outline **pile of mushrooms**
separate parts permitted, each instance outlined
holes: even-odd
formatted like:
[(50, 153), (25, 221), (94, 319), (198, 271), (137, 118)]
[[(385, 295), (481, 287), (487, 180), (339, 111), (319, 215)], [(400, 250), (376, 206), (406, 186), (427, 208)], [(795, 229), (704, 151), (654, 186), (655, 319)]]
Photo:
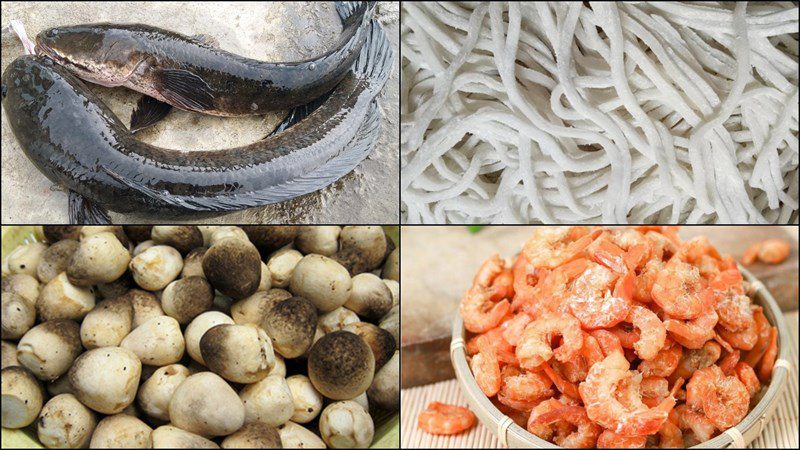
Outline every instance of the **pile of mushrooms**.
[(380, 226), (43, 226), (41, 241), (18, 246), (2, 261), (2, 427), (19, 429), (34, 424), (40, 443), (48, 448), (363, 448), (372, 445), (374, 434), (373, 414), (399, 410), (399, 253)]

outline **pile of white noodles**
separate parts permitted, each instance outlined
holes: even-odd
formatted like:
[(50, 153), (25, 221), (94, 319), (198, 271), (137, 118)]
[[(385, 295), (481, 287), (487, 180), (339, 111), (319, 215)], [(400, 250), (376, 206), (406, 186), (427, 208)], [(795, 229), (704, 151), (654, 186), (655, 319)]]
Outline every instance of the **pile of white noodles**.
[(401, 85), (401, 186), (403, 222), (417, 223), (798, 223), (798, 8), (793, 2), (589, 2), (562, 1), (549, 3), (403, 2), (401, 19), (402, 80)]

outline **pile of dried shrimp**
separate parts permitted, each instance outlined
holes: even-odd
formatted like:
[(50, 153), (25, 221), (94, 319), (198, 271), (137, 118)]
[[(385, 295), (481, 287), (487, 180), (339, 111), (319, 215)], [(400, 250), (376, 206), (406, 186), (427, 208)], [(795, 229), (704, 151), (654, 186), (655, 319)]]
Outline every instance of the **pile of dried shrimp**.
[[(682, 242), (675, 227), (643, 227), (608, 229), (597, 227), (538, 227), (510, 267), (497, 254), (483, 264), (459, 308), (470, 337), (466, 348), (477, 384), (500, 410), (534, 435), (564, 447), (683, 447), (706, 441), (743, 420), (761, 389), (770, 378), (777, 352), (777, 329), (769, 324), (760, 306), (751, 303), (749, 288), (732, 258), (720, 255), (704, 236)], [(436, 432), (435, 422), (426, 427)]]

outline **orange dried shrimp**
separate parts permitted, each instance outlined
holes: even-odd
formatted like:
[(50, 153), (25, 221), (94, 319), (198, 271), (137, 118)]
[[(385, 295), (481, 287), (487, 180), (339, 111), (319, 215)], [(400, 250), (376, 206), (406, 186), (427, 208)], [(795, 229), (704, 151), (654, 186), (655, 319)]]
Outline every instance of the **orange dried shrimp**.
[[(702, 442), (739, 423), (749, 411), (751, 401), (769, 379), (777, 354), (777, 329), (769, 324), (761, 307), (752, 303), (734, 259), (720, 255), (707, 238), (697, 237), (685, 242), (679, 239), (676, 227), (636, 227), (612, 229), (577, 227), (537, 227), (511, 266), (496, 254), (484, 263), (462, 302), (461, 313), (470, 336), (466, 344), (474, 376), (481, 390), (504, 412), (536, 436), (565, 447), (681, 447)], [(764, 242), (750, 257), (774, 262), (789, 254), (779, 243)], [(470, 428), (463, 423), (445, 426), (447, 414), (439, 412), (432, 416), (438, 430)]]
[(438, 402), (433, 402), (429, 404), (427, 409), (420, 413), (418, 420), (418, 425), (420, 429), (429, 433), (434, 434), (448, 435), (461, 433), (473, 427), (476, 422), (476, 417), (470, 410), (464, 407), (445, 404)]

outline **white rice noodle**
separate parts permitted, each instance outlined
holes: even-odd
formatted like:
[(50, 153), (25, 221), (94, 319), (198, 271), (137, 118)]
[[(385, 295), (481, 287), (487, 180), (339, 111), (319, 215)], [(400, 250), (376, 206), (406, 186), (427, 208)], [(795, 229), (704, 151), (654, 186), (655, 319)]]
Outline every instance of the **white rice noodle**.
[(401, 189), (404, 223), (798, 223), (798, 8), (793, 2), (590, 2), (507, 2), (403, 2), (401, 33)]

